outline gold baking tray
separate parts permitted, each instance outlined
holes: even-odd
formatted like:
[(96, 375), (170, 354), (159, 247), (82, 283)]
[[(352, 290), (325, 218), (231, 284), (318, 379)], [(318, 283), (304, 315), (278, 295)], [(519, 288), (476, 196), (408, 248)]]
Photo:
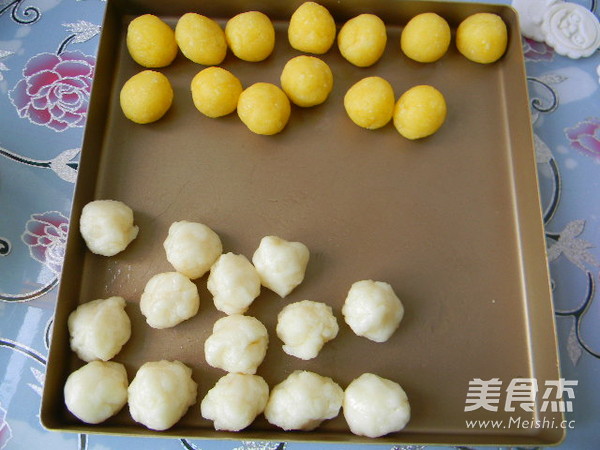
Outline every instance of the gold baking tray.
[[(171, 110), (158, 122), (141, 127), (123, 118), (117, 95), (125, 80), (142, 69), (128, 55), (124, 41), (127, 24), (136, 15), (154, 12), (173, 26), (181, 14), (195, 10), (222, 23), (239, 12), (258, 9), (272, 17), (278, 34), (275, 51), (264, 63), (241, 62), (230, 53), (222, 65), (239, 77), (245, 87), (260, 80), (278, 84), (282, 67), (296, 52), (287, 43), (287, 20), (302, 1), (109, 0), (107, 5), (56, 313), (41, 412), (42, 423), (51, 430), (215, 439), (435, 444), (549, 445), (564, 438), (560, 412), (544, 412), (538, 395), (533, 412), (506, 410), (507, 388), (514, 378), (533, 378), (542, 388), (546, 380), (559, 379), (555, 333), (521, 43), (516, 13), (508, 6), (465, 3), (370, 0), (324, 0), (339, 25), (359, 13), (370, 12), (382, 17), (388, 28), (388, 45), (382, 60), (370, 68), (356, 68), (342, 58), (335, 46), (323, 57), (334, 73), (334, 90), (325, 104), (309, 109), (293, 107), (290, 122), (283, 132), (274, 136), (253, 135), (234, 114), (217, 120), (204, 117), (193, 106), (189, 88), (192, 77), (202, 68), (179, 55), (171, 66), (159, 70), (169, 78), (176, 94)], [(305, 243), (312, 253), (304, 282), (284, 301), (266, 289), (247, 312), (263, 321), (270, 333), (270, 347), (259, 372), (272, 387), (295, 369), (307, 369), (333, 378), (343, 387), (363, 372), (373, 372), (402, 384), (411, 402), (412, 418), (405, 430), (374, 440), (351, 435), (342, 415), (309, 432), (282, 432), (260, 416), (250, 428), (238, 433), (218, 432), (200, 416), (199, 402), (223, 372), (206, 365), (202, 346), (218, 316), (206, 287), (206, 277), (197, 281), (202, 300), (200, 314), (170, 330), (153, 330), (145, 324), (137, 303), (147, 280), (156, 273), (172, 270), (161, 246), (171, 222), (182, 219), (204, 222), (221, 236), (225, 249), (251, 257), (263, 235), (276, 235)], [(133, 336), (115, 360), (125, 364), (131, 381), (138, 367), (148, 360), (177, 359), (191, 366), (199, 388), (198, 401), (175, 427), (165, 432), (153, 432), (131, 421), (127, 408), (101, 425), (84, 425), (65, 409), (62, 388), (69, 373), (83, 364), (69, 349), (67, 318), (79, 303), (115, 295), (126, 297)], [(358, 127), (344, 114), (343, 95), (359, 78), (379, 74), (391, 82), (397, 96), (416, 84), (433, 84), (447, 97), (448, 119), (436, 135), (414, 142), (402, 138), (391, 124), (373, 132)], [(439, 62), (423, 65), (406, 59), (398, 45), (402, 27), (413, 15), (433, 10), (447, 19), (453, 30), (469, 14), (486, 11), (499, 14), (509, 26), (508, 51), (500, 61), (486, 66), (467, 61), (453, 46)], [(363, 278), (390, 282), (407, 309), (401, 327), (387, 343), (377, 344), (354, 335), (343, 321), (341, 308), (350, 284)], [(285, 354), (275, 333), (276, 315), (284, 305), (306, 298), (331, 304), (340, 324), (340, 334), (312, 361), (302, 361)], [(108, 259), (88, 252), (78, 232), (80, 210), (89, 200), (106, 198), (121, 200), (133, 208), (140, 230), (138, 238), (122, 253)], [(497, 378), (503, 383), (497, 411), (465, 411), (469, 380)], [(467, 427), (466, 420), (504, 420), (505, 428)], [(523, 421), (544, 421), (541, 426), (525, 426)]]

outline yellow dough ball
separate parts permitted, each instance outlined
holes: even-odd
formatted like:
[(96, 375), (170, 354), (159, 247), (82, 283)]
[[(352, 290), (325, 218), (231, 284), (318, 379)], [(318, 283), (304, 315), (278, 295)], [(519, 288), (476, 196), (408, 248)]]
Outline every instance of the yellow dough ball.
[(373, 76), (362, 79), (352, 86), (347, 92), (344, 98), (344, 106), (349, 117), (356, 124), (364, 128), (371, 129), (381, 128), (391, 120), (393, 114), (395, 101), (394, 92), (392, 87), (389, 82), (380, 77)]
[(192, 79), (191, 86), (192, 97), (194, 104), (199, 111), (209, 117), (214, 118), (223, 116), (235, 111), (239, 97), (243, 89), (240, 80), (230, 72), (220, 67), (210, 67), (201, 71)]
[(127, 31), (126, 41), (129, 52), (132, 58), (139, 64), (145, 67), (152, 68), (157, 68), (167, 66), (173, 61), (177, 54), (178, 49), (173, 30), (164, 22), (159, 18), (150, 14), (146, 14), (136, 18), (130, 22)]
[(412, 88), (407, 91), (400, 97), (395, 106), (393, 116), (394, 126), (401, 135), (408, 139), (412, 140), (426, 137), (433, 134), (441, 127), (445, 120), (447, 111), (446, 103), (443, 94), (433, 87), (428, 85), (420, 85)]
[(456, 44), (459, 51), (467, 58), (472, 61), (485, 64), (495, 62), (505, 53), (507, 45), (507, 28), (503, 20), (498, 15), (489, 13), (478, 13), (468, 17), (459, 25), (456, 35)]
[(281, 131), (288, 122), (291, 110), (290, 103), (285, 93), (278, 87), (269, 83), (260, 82), (252, 85), (242, 92), (239, 98), (237, 109), (238, 114), (243, 123), (253, 132), (262, 135), (272, 135)]
[(362, 14), (346, 22), (341, 29), (338, 35), (338, 46), (343, 57), (353, 64), (359, 67), (367, 67), (372, 65), (377, 62), (384, 52), (387, 40), (386, 28), (384, 22), (378, 17), (372, 14)]
[(178, 21), (175, 30), (175, 38), (178, 45), (184, 55), (193, 62), (204, 65), (215, 65), (219, 64), (224, 60), (227, 50), (227, 45), (224, 32), (218, 24), (213, 20), (204, 16), (194, 13), (185, 13)]
[(126, 117), (134, 122), (141, 124), (151, 123), (161, 118), (168, 110), (172, 104), (173, 96), (173, 91), (170, 83), (166, 76), (161, 73), (150, 70), (145, 70), (133, 76), (125, 82), (120, 92), (120, 105)]
[(434, 13), (424, 13), (416, 16), (411, 19), (404, 28), (401, 35), (401, 48), (405, 55), (418, 62), (427, 63), (436, 61), (446, 54), (451, 38), (451, 32), (448, 24), (445, 19)]
[(308, 107), (317, 105), (322, 103), (327, 99), (333, 88), (333, 75), (331, 70), (327, 64), (320, 59), (312, 56), (302, 55), (291, 59), (285, 65), (281, 75), (281, 86), (292, 102), (297, 105), (303, 107)]
[(323, 6), (314, 2), (305, 2), (294, 12), (290, 19), (288, 31), (288, 38), (291, 46), (295, 49), (304, 52), (316, 54), (324, 54), (332, 47), (336, 34), (336, 26), (333, 18), (327, 9)]
[(251, 62), (257, 62), (265, 59), (273, 52), (275, 41), (275, 33), (273, 25), (269, 18), (263, 13), (256, 11), (249, 11), (235, 16), (228, 21), (225, 28), (226, 41), (233, 53), (240, 59)]

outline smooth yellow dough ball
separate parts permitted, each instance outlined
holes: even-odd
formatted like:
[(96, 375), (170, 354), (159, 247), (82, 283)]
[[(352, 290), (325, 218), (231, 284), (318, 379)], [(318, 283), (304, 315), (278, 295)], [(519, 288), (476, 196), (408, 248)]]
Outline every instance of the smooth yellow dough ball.
[(401, 48), (405, 55), (418, 62), (427, 63), (436, 61), (446, 54), (451, 38), (451, 32), (448, 24), (445, 19), (434, 13), (424, 13), (416, 16), (411, 19), (404, 28), (401, 35)]
[(291, 110), (289, 99), (281, 89), (273, 84), (261, 82), (252, 85), (242, 92), (239, 98), (237, 109), (238, 114), (243, 123), (254, 133), (262, 135), (272, 135), (281, 131), (288, 122)]
[(412, 88), (407, 91), (400, 97), (395, 106), (393, 116), (393, 122), (395, 127), (400, 134), (406, 138), (412, 140), (426, 137), (433, 134), (441, 127), (445, 120), (447, 112), (446, 102), (443, 94), (433, 87), (428, 85), (420, 85)]
[(228, 21), (225, 28), (226, 41), (233, 53), (240, 59), (251, 62), (257, 62), (265, 59), (273, 52), (275, 41), (275, 33), (273, 25), (269, 18), (263, 13), (256, 11), (249, 11), (235, 16)]
[(214, 118), (220, 117), (232, 113), (236, 109), (238, 100), (243, 89), (240, 80), (230, 72), (220, 67), (210, 67), (201, 71), (192, 79), (191, 86), (192, 97), (194, 104), (199, 111), (209, 117)]
[(324, 54), (330, 49), (334, 42), (336, 34), (336, 26), (333, 18), (327, 9), (323, 6), (314, 2), (305, 2), (294, 12), (290, 19), (288, 31), (288, 38), (291, 46), (295, 49), (304, 52), (316, 54)]
[(159, 18), (150, 14), (146, 14), (136, 18), (129, 23), (126, 39), (127, 47), (132, 58), (139, 64), (145, 67), (152, 68), (157, 68), (167, 66), (173, 61), (177, 54), (178, 49), (173, 30), (164, 22)]
[(318, 58), (306, 55), (302, 55), (291, 59), (285, 65), (281, 75), (281, 86), (292, 102), (297, 105), (303, 107), (308, 107), (317, 105), (322, 103), (327, 99), (333, 88), (333, 75), (331, 69), (325, 62)]
[(224, 60), (227, 50), (227, 45), (224, 32), (218, 24), (213, 20), (204, 16), (194, 13), (185, 13), (178, 21), (175, 30), (175, 38), (178, 45), (184, 55), (193, 62), (204, 65), (215, 65), (219, 64)]
[(459, 25), (456, 35), (456, 44), (459, 51), (468, 59), (475, 62), (484, 64), (496, 62), (505, 53), (507, 45), (507, 28), (504, 22), (498, 15), (489, 13), (478, 13), (468, 17)]
[(168, 110), (172, 104), (173, 96), (173, 91), (170, 83), (166, 76), (161, 73), (150, 70), (145, 70), (133, 76), (125, 82), (120, 92), (120, 105), (126, 117), (134, 122), (141, 124), (151, 123), (161, 118)]
[(393, 114), (395, 101), (394, 92), (392, 87), (389, 82), (380, 77), (373, 76), (362, 79), (352, 86), (347, 92), (344, 98), (344, 106), (349, 117), (356, 124), (364, 128), (371, 129), (381, 128), (391, 120)]
[(387, 38), (386, 30), (384, 22), (378, 17), (372, 14), (362, 14), (346, 22), (341, 29), (338, 35), (338, 46), (343, 57), (353, 64), (359, 67), (367, 67), (372, 65), (379, 60), (385, 49)]

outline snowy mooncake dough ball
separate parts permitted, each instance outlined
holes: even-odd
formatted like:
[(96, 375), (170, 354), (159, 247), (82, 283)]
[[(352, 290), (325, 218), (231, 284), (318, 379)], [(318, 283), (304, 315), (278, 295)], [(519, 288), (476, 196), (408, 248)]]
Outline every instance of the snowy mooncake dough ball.
[(335, 338), (339, 330), (338, 324), (331, 307), (323, 303), (307, 300), (286, 305), (278, 315), (276, 333), (283, 342), (283, 350), (288, 354), (304, 360), (312, 359), (316, 357), (325, 343)]
[(172, 87), (167, 77), (159, 72), (149, 70), (145, 70), (133, 76), (125, 82), (120, 92), (120, 102), (121, 108), (125, 116), (130, 120), (139, 124), (145, 124), (154, 122), (162, 118), (171, 107), (174, 95)]
[(291, 59), (285, 65), (281, 75), (281, 86), (292, 102), (297, 105), (303, 107), (309, 107), (321, 104), (327, 99), (333, 88), (333, 75), (331, 69), (325, 62), (318, 58), (306, 55), (302, 55)]
[(299, 242), (290, 242), (276, 236), (266, 236), (262, 238), (258, 248), (253, 255), (252, 260), (260, 277), (262, 285), (273, 291), (283, 298), (285, 297), (296, 287), (303, 281), (309, 258), (309, 250), (305, 245)]
[(371, 129), (377, 129), (386, 125), (391, 119), (393, 114), (395, 103), (394, 91), (389, 82), (380, 77), (372, 76), (363, 79), (354, 84), (347, 92), (344, 98), (344, 106), (347, 113), (351, 120), (356, 124), (364, 128)]
[(184, 55), (193, 62), (204, 65), (215, 65), (219, 64), (224, 60), (227, 50), (227, 45), (224, 32), (218, 24), (212, 19), (196, 13), (187, 13), (179, 18), (175, 30), (175, 38), (178, 45)]
[(401, 48), (405, 55), (416, 61), (424, 63), (428, 63), (436, 61), (446, 54), (451, 38), (451, 33), (450, 28), (445, 19), (434, 13), (424, 13), (416, 16), (411, 19), (404, 28), (401, 35)]
[(126, 40), (128, 50), (132, 58), (140, 65), (149, 68), (158, 68), (167, 66), (173, 61), (177, 54), (178, 49), (173, 30), (164, 22), (159, 18), (150, 14), (146, 14), (133, 19), (128, 26)]
[(114, 362), (108, 362), (92, 361), (69, 375), (64, 387), (65, 404), (71, 413), (84, 422), (92, 424), (101, 423), (121, 410), (127, 401), (127, 394), (128, 382), (126, 370), (122, 364)]
[(119, 201), (111, 200), (97, 200), (89, 203), (84, 206), (80, 219), (80, 232), (88, 248), (94, 253), (105, 256), (112, 256), (124, 250), (137, 236), (139, 229), (134, 224), (133, 212), (130, 207)]
[(128, 399), (130, 415), (134, 420), (150, 429), (160, 431), (170, 428), (185, 414), (189, 407), (196, 402), (197, 390), (197, 385), (192, 378), (192, 370), (180, 361), (170, 361), (162, 360), (143, 364), (138, 370), (128, 389)]
[(258, 82), (245, 89), (241, 94), (238, 101), (237, 110), (238, 115), (244, 124), (253, 132), (260, 135), (271, 135), (279, 133), (286, 125), (289, 119), (291, 112), (290, 102), (286, 94), (280, 88), (273, 84), (262, 82)]
[(222, 253), (222, 244), (218, 235), (206, 225), (200, 223), (184, 221), (179, 221), (172, 224), (169, 229), (167, 237), (163, 244), (166, 254), (167, 259), (176, 270), (192, 280), (199, 278), (205, 274)]
[(233, 53), (240, 59), (251, 62), (258, 62), (267, 58), (273, 52), (275, 41), (275, 31), (272, 23), (266, 15), (258, 11), (249, 11), (235, 16), (228, 21), (225, 28), (226, 41)]
[(208, 289), (213, 296), (213, 300), (216, 308), (221, 311), (227, 314), (241, 314), (247, 311), (247, 310), (256, 297), (260, 294), (260, 279), (256, 270), (247, 258), (243, 255), (237, 255), (232, 253), (228, 253), (220, 256), (211, 269), (207, 284)]
[(191, 86), (192, 99), (195, 106), (200, 112), (209, 117), (213, 118), (222, 117), (235, 111), (239, 97), (243, 89), (240, 80), (227, 70), (219, 67), (210, 67), (201, 71), (192, 79)]
[(323, 6), (314, 2), (305, 2), (293, 13), (290, 19), (288, 30), (288, 37), (290, 44), (293, 48), (302, 52), (317, 54), (324, 54), (329, 50), (335, 41), (336, 31), (336, 26), (333, 18), (327, 9)]
[(351, 382), (345, 390), (343, 402), (343, 414), (353, 434), (375, 438), (389, 433), (402, 430), (410, 419), (410, 407), (406, 393), (397, 383), (370, 373), (365, 373)]
[(146, 318), (146, 322), (153, 328), (161, 329), (173, 327), (182, 322), (196, 315), (199, 309), (199, 295), (196, 285), (185, 276), (177, 272), (168, 272), (155, 275), (148, 281), (141, 296), (140, 303), (140, 308), (142, 313)]
[(218, 380), (215, 386), (208, 391), (201, 404), (201, 414), (205, 419), (213, 420), (215, 430), (238, 431), (244, 429), (252, 423), (258, 415), (264, 411), (269, 395), (269, 387), (263, 378), (256, 375), (229, 373)]
[(212, 333), (205, 342), (205, 358), (209, 366), (235, 373), (255, 374), (258, 367), (265, 357), (268, 345), (268, 333), (264, 325), (254, 317), (235, 314), (221, 318), (215, 322)]
[(420, 85), (412, 88), (402, 94), (396, 103), (393, 115), (393, 123), (398, 132), (404, 137), (411, 140), (423, 138), (431, 135), (438, 131), (445, 121), (447, 113), (447, 108), (445, 99), (442, 93), (433, 87), (426, 85)]
[(492, 63), (498, 60), (505, 53), (508, 39), (507, 34), (507, 28), (500, 16), (490, 13), (477, 13), (468, 17), (460, 23), (456, 33), (456, 45), (460, 53), (468, 59), (475, 62), (485, 64)]
[(68, 319), (68, 327), (70, 335), (70, 347), (85, 362), (96, 360), (106, 361), (112, 359), (129, 339), (131, 335), (131, 322), (125, 310), (125, 300), (121, 297), (111, 297), (106, 299), (98, 299), (80, 305), (70, 315)]
[(342, 405), (344, 393), (340, 386), (330, 378), (321, 376), (313, 372), (296, 370), (272, 389), (264, 414), (268, 422), (285, 430), (300, 430), (309, 431), (315, 429), (325, 420), (331, 419), (337, 416)]
[(379, 60), (385, 49), (387, 38), (386, 30), (384, 22), (378, 17), (372, 14), (362, 14), (344, 23), (338, 35), (338, 43), (339, 49), (343, 57), (356, 66), (361, 67), (367, 67), (372, 65)]
[(386, 342), (398, 327), (404, 315), (403, 305), (389, 284), (384, 282), (368, 280), (354, 282), (350, 289), (342, 309), (342, 313), (346, 322), (356, 335), (365, 337), (375, 342)]

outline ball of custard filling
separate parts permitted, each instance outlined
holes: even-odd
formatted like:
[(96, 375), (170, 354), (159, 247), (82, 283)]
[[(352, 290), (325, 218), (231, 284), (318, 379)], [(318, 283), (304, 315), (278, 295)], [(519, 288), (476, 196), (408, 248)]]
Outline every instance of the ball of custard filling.
[(173, 30), (164, 22), (156, 16), (150, 14), (146, 14), (133, 19), (128, 26), (126, 40), (128, 50), (132, 58), (139, 64), (148, 68), (157, 68), (167, 66), (173, 61), (177, 54), (178, 48)]
[(379, 60), (383, 53), (387, 42), (387, 36), (384, 22), (378, 17), (372, 14), (362, 14), (346, 22), (341, 29), (338, 35), (338, 43), (339, 49), (343, 57), (353, 64), (359, 67), (367, 67), (372, 65)]
[(506, 25), (498, 15), (490, 13), (477, 13), (466, 18), (459, 26), (456, 33), (456, 44), (459, 51), (468, 59), (475, 62), (484, 64), (493, 63), (502, 57), (506, 50), (508, 38)]
[(242, 92), (239, 98), (237, 108), (237, 112), (241, 120), (252, 132), (262, 135), (272, 135), (278, 133), (283, 130), (289, 119), (291, 111), (290, 103), (288, 98), (284, 92), (278, 87), (270, 83), (260, 82), (252, 85)]
[(389, 82), (380, 77), (375, 76), (362, 79), (353, 85), (347, 92), (344, 98), (344, 106), (349, 117), (356, 124), (364, 128), (371, 129), (381, 128), (391, 120), (394, 108), (395, 99), (393, 89)]
[(149, 70), (145, 70), (133, 76), (125, 82), (120, 92), (120, 103), (122, 110), (126, 117), (136, 123), (143, 124), (154, 122), (161, 118), (170, 109), (173, 99), (173, 90), (167, 77), (159, 72)]
[(291, 59), (285, 65), (281, 75), (281, 86), (292, 102), (297, 105), (303, 107), (308, 107), (317, 105), (323, 103), (328, 97), (333, 87), (333, 74), (327, 63), (318, 58), (306, 55), (302, 55)]
[(447, 107), (443, 94), (432, 86), (424, 85), (420, 85), (412, 88), (405, 92), (399, 99), (394, 107), (393, 122), (395, 127), (400, 134), (406, 138), (412, 140), (426, 137), (435, 133), (443, 124), (445, 120), (447, 112)]
[(325, 7), (317, 3), (308, 1), (302, 4), (291, 16), (288, 29), (288, 38), (291, 46), (295, 49), (304, 52), (316, 54), (324, 54), (332, 47), (336, 34), (336, 27), (334, 19)]
[(451, 33), (449, 26), (445, 19), (434, 13), (423, 13), (412, 18), (407, 24), (403, 30), (401, 36), (401, 48), (405, 55), (414, 60), (419, 62), (426, 63), (437, 61), (446, 53), (450, 43)]
[(251, 62), (257, 62), (265, 59), (273, 52), (275, 41), (275, 33), (273, 25), (269, 18), (264, 14), (258, 11), (249, 11), (235, 16), (228, 21), (225, 28), (225, 34), (227, 43), (234, 54), (240, 59)]
[(178, 21), (175, 30), (175, 38), (178, 45), (184, 55), (193, 62), (204, 65), (213, 65), (220, 64), (226, 56), (227, 49), (227, 45), (224, 32), (221, 28), (214, 20), (196, 13), (185, 13)]
[(214, 118), (220, 117), (232, 113), (236, 108), (239, 97), (243, 89), (240, 80), (230, 72), (220, 67), (210, 67), (201, 71), (192, 79), (191, 86), (192, 99), (195, 106), (199, 111), (209, 117)]

